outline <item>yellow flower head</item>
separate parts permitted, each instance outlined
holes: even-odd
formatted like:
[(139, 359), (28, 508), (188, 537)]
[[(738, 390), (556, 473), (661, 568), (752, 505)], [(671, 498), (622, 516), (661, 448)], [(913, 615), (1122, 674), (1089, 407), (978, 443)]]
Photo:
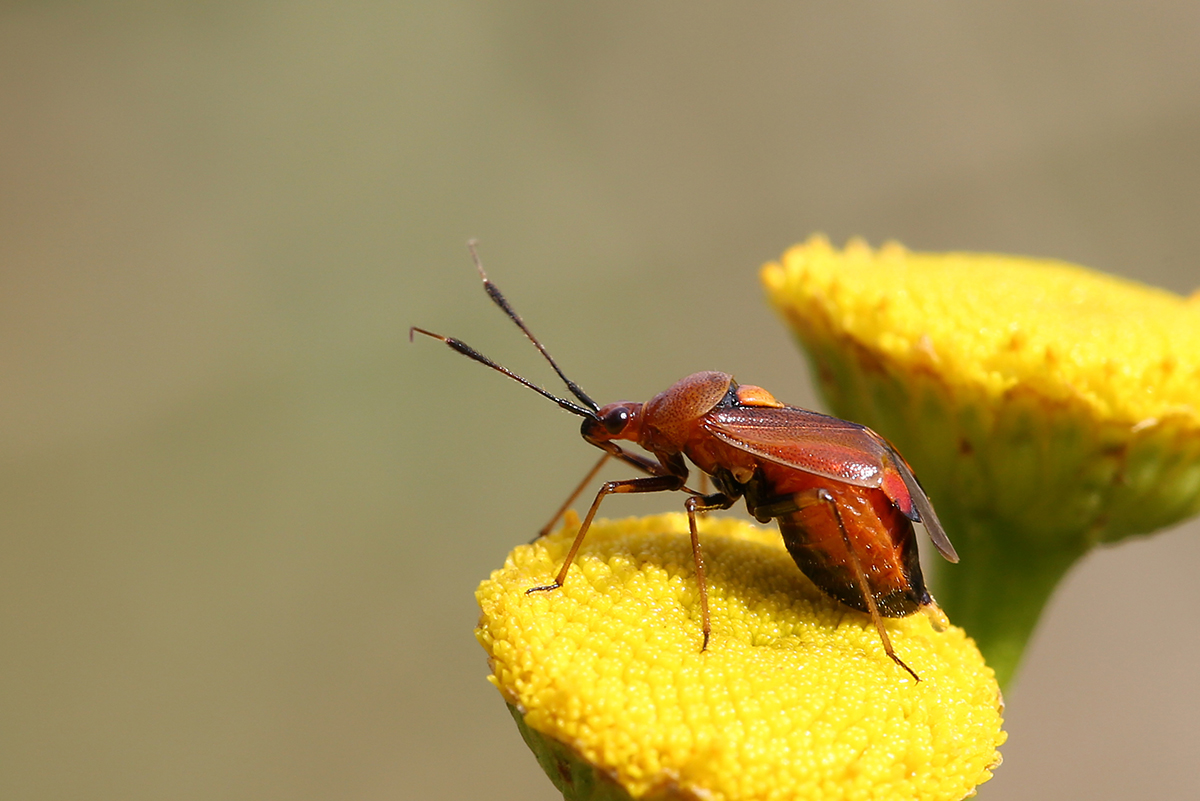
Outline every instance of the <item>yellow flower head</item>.
[(762, 276), (772, 302), (807, 350), (822, 389), (835, 414), (869, 425), (894, 442), (916, 470), (962, 560), (933, 578), (943, 607), (978, 640), (993, 668), (1008, 678), (1044, 601), (1065, 570), (1092, 545), (1163, 528), (1200, 511), (1200, 302), (1056, 261), (971, 253), (912, 253), (893, 243), (876, 250), (857, 240), (838, 251), (816, 236), (763, 268)]
[(856, 240), (840, 252), (816, 236), (763, 268), (763, 279), (774, 304), (811, 354), (823, 388), (838, 414), (872, 426), (898, 444), (936, 500), (949, 494), (997, 518), (1018, 521), (1034, 518), (1039, 532), (1063, 527), (1101, 541), (1156, 530), (1200, 511), (1200, 304), (1174, 294), (1052, 260), (969, 253), (912, 253), (893, 242), (876, 251)]
[(518, 549), (476, 592), (483, 614), (476, 634), (489, 654), (494, 683), (512, 707), (548, 773), (571, 799), (583, 784), (607, 786), (605, 798), (709, 799), (962, 799), (991, 776), (1003, 738), (999, 689), (972, 641), (957, 627), (936, 631), (923, 614), (886, 622), (895, 649), (922, 678), (918, 684), (886, 656), (869, 618), (831, 601), (803, 576), (783, 547), (778, 533), (731, 519), (702, 520), (713, 629), (708, 651), (701, 652), (699, 604), (685, 515), (595, 523), (562, 589), (526, 595), (528, 588), (549, 583), (561, 564), (579, 523), (572, 518), (560, 532)]

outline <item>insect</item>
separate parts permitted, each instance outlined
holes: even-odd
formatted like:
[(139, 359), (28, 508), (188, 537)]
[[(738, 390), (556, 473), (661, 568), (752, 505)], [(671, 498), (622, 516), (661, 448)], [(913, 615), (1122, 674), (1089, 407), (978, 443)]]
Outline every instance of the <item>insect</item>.
[[(528, 589), (529, 594), (560, 588), (603, 500), (610, 494), (683, 491), (700, 597), (704, 651), (711, 633), (703, 559), (696, 523), (696, 513), (730, 508), (741, 498), (759, 523), (777, 519), (786, 548), (802, 572), (824, 593), (853, 609), (869, 614), (889, 657), (918, 681), (920, 677), (896, 655), (883, 623), (884, 617), (903, 617), (934, 604), (922, 577), (913, 522), (923, 523), (936, 549), (951, 563), (959, 560), (928, 498), (905, 460), (888, 441), (863, 425), (781, 403), (762, 387), (736, 383), (730, 374), (711, 371), (689, 375), (645, 403), (623, 401), (600, 406), (565, 374), (485, 273), (472, 242), (468, 245), (488, 295), (538, 349), (578, 403), (558, 396), (503, 367), (461, 341), (414, 326), (409, 331), (437, 339), (454, 350), (505, 375), (582, 418), (581, 435), (605, 453), (538, 536), (544, 536), (609, 458), (616, 458), (648, 475), (602, 484), (553, 583)], [(716, 493), (703, 493), (685, 486), (690, 473), (685, 457), (712, 480)], [(634, 442), (654, 458), (625, 449), (617, 441)]]

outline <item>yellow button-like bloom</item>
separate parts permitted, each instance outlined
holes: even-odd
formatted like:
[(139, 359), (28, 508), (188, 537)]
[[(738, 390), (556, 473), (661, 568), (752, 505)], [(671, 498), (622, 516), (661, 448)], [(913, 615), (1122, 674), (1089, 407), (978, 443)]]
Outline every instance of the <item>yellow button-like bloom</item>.
[(561, 564), (579, 523), (571, 518), (561, 532), (517, 548), (476, 594), (483, 612), (477, 635), (490, 656), (494, 683), (513, 708), (542, 765), (568, 797), (690, 799), (962, 799), (990, 777), (1003, 739), (999, 687), (973, 643), (958, 627), (936, 631), (924, 614), (885, 622), (896, 651), (922, 678), (918, 684), (886, 656), (869, 618), (826, 597), (803, 576), (784, 549), (778, 532), (731, 519), (702, 520), (712, 619), (712, 640), (702, 653), (698, 596), (685, 515), (595, 523), (562, 588), (528, 595), (526, 589), (549, 582)]
[(839, 251), (817, 236), (762, 269), (771, 300), (808, 351), (821, 388), (835, 414), (865, 424), (892, 440), (916, 470), (962, 559), (933, 577), (937, 596), (953, 620), (967, 628), (1004, 681), (1010, 676), (1044, 601), (1067, 568), (1093, 545), (1168, 526), (1200, 511), (1200, 301), (1055, 261), (970, 253), (912, 253), (895, 244), (875, 250), (856, 240)]
[[(971, 253), (913, 253), (893, 243), (876, 251), (856, 240), (840, 252), (816, 237), (763, 269), (763, 277), (773, 302), (812, 353), (823, 387), (839, 414), (871, 425), (896, 442), (909, 460), (916, 463), (934, 431), (910, 425), (921, 422), (913, 402), (936, 404), (938, 417), (958, 425), (941, 431), (962, 437), (945, 450), (987, 449), (990, 440), (1004, 436), (1005, 481), (997, 482), (966, 460), (931, 458), (919, 466), (924, 484), (932, 482), (931, 472), (964, 476), (955, 489), (975, 495), (997, 515), (1026, 517), (1031, 503), (1044, 526), (1048, 517), (1087, 515), (1095, 536), (1106, 540), (1153, 530), (1200, 511), (1200, 304), (1171, 293), (1055, 261)], [(898, 396), (871, 382), (903, 383)], [(1068, 479), (1077, 491), (1048, 497)], [(1059, 469), (1070, 458), (1069, 472)]]

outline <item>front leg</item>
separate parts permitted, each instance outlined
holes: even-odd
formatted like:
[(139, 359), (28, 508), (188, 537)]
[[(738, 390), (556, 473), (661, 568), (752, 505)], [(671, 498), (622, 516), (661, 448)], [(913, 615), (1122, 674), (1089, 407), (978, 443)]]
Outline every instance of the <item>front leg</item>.
[[(539, 531), (533, 541), (548, 535), (568, 508), (572, 505), (583, 490), (596, 476), (609, 458), (617, 458), (652, 476), (675, 475), (680, 467), (684, 467), (682, 475), (686, 478), (687, 472), (683, 465), (668, 466), (639, 454), (630, 452), (611, 442), (598, 445), (605, 451), (598, 461), (579, 483), (550, 519)], [(695, 490), (682, 486), (683, 491), (693, 494), (697, 494)]]
[(547, 536), (559, 520), (587, 485), (591, 483), (600, 470), (612, 455), (606, 451), (556, 511), (552, 517), (539, 531), (534, 540)]
[(602, 501), (607, 495), (615, 493), (635, 493), (669, 491), (676, 491), (682, 489), (686, 481), (686, 473), (684, 476), (672, 475), (663, 475), (607, 482), (601, 487), (583, 522), (575, 539), (553, 583), (530, 588), (527, 593), (557, 589), (563, 585), (568, 570), (576, 555)]

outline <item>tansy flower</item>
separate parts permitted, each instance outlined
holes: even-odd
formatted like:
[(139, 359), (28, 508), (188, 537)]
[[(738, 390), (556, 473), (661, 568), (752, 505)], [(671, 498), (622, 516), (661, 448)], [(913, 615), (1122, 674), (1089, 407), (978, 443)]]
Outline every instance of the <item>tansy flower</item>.
[(1200, 510), (1200, 302), (1056, 261), (992, 255), (911, 253), (894, 243), (875, 250), (856, 240), (840, 252), (816, 236), (763, 268), (762, 276), (772, 302), (806, 348), (822, 390), (834, 414), (868, 425), (891, 440), (915, 468), (962, 560), (933, 576), (935, 595), (952, 620), (971, 633), (1004, 683), (1012, 674), (1045, 601), (1066, 570), (1092, 546), (1172, 525)]
[(887, 657), (868, 616), (845, 608), (816, 589), (789, 557), (775, 528), (763, 529), (732, 519), (708, 518), (700, 523), (708, 574), (713, 638), (702, 653), (699, 603), (685, 515), (676, 514), (614, 522), (596, 521), (560, 590), (526, 594), (553, 579), (579, 526), (573, 514), (560, 532), (518, 548), (476, 593), (483, 614), (476, 635), (489, 654), (492, 676), (545, 770), (568, 799), (819, 799), (963, 799), (988, 778), (999, 760), (1002, 703), (994, 676), (961, 628), (935, 629), (924, 614), (885, 621), (895, 649), (922, 679), (916, 682)]

